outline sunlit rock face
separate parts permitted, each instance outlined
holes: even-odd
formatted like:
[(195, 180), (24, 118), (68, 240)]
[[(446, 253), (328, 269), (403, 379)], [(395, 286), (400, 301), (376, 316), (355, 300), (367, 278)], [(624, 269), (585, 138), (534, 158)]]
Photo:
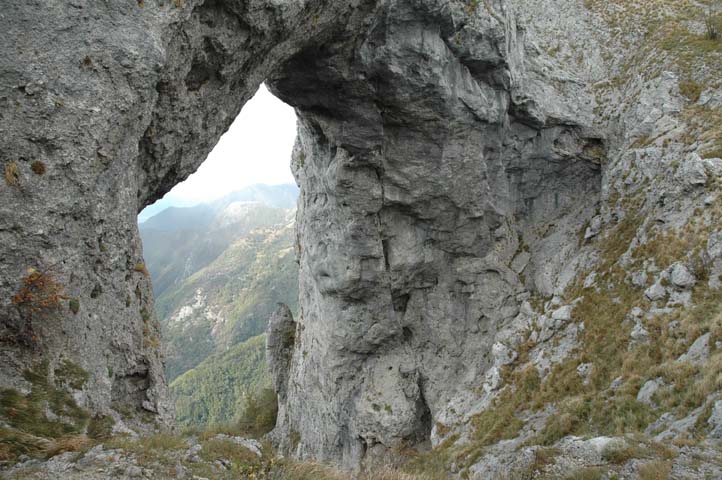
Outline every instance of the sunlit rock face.
[(497, 333), (514, 320), (530, 288), (552, 294), (564, 288), (563, 270), (575, 271), (566, 263), (576, 251), (576, 234), (598, 205), (601, 182), (599, 161), (604, 152), (600, 135), (592, 131), (586, 95), (574, 84), (542, 85), (544, 77), (525, 50), (525, 36), (504, 1), (485, 13), (470, 15), (462, 2), (381, 2), (360, 26), (354, 25), (332, 39), (325, 38), (305, 48), (270, 76), (271, 90), (298, 110), (299, 130), (292, 167), (302, 191), (297, 215), (301, 294), (295, 349), (276, 434), (284, 448), (295, 455), (339, 461), (350, 467), (392, 460), (391, 451), (430, 442), (435, 424), (454, 424), (481, 408), (480, 388), (493, 362), (491, 352)]

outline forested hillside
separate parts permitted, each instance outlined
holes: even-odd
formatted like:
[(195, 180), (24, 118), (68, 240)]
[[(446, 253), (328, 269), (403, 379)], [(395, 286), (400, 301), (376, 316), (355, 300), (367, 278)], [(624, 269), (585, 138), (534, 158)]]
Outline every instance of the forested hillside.
[(241, 407), (244, 395), (268, 382), (261, 337), (270, 315), (280, 301), (297, 310), (298, 268), (293, 247), (295, 210), (291, 208), (297, 192), (295, 186), (264, 187), (257, 186), (229, 195), (218, 201), (187, 208), (169, 208), (140, 224), (147, 262), (156, 295), (156, 312), (162, 326), (167, 375), (175, 397), (179, 423), (186, 426), (232, 422)]
[(211, 355), (195, 368), (176, 378), (170, 385), (172, 393), (176, 401), (177, 424), (186, 427), (201, 425), (218, 425), (234, 423), (243, 409), (245, 396), (252, 392), (271, 385), (265, 358), (265, 335), (260, 335), (232, 347), (227, 351)]

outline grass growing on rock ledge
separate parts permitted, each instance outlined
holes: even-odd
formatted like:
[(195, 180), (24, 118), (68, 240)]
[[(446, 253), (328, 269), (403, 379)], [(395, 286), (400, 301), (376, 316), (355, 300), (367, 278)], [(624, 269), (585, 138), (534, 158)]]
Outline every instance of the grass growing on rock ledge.
[[(161, 433), (145, 437), (115, 437), (102, 443), (106, 456), (107, 468), (122, 472), (131, 467), (140, 469), (144, 478), (175, 479), (182, 470), (186, 477), (226, 480), (249, 479), (264, 480), (445, 480), (447, 476), (428, 472), (414, 473), (386, 467), (360, 474), (353, 474), (321, 463), (297, 461), (277, 457), (268, 443), (263, 443), (261, 456), (226, 437), (219, 437), (211, 432), (201, 432), (200, 435), (180, 435), (169, 433)], [(69, 462), (76, 462), (68, 478), (77, 478), (71, 474), (78, 472), (78, 478), (89, 478), (85, 474), (97, 472), (98, 467), (104, 465), (93, 458), (81, 461), (92, 446), (100, 444), (91, 441), (85, 436), (56, 442), (52, 455), (65, 452), (78, 452)], [(11, 478), (48, 478), (42, 465), (34, 464), (18, 471)], [(192, 459), (187, 453), (192, 450), (197, 455)]]
[(0, 428), (0, 463), (12, 463), (20, 455), (44, 458), (76, 446), (84, 445), (89, 442), (83, 433), (89, 420), (89, 413), (77, 405), (73, 396), (60, 386), (69, 385), (74, 388), (82, 388), (88, 374), (72, 362), (66, 361), (54, 371), (54, 382), (50, 381), (49, 363), (45, 361), (24, 372), (25, 379), (30, 385), (30, 393), (25, 393), (12, 389), (0, 389), (0, 417), (6, 428)]
[[(696, 339), (709, 332), (711, 345), (722, 338), (722, 295), (708, 288), (703, 252), (708, 236), (717, 226), (719, 204), (695, 212), (686, 227), (672, 231), (663, 231), (634, 215), (624, 218), (605, 236), (596, 240), (599, 261), (595, 268), (596, 280), (594, 287), (584, 288), (585, 273), (567, 291), (565, 304), (575, 302), (572, 321), (585, 324), (578, 337), (579, 347), (542, 378), (529, 360), (529, 352), (536, 346), (530, 341), (518, 347), (518, 358), (502, 372), (506, 384), (490, 407), (471, 419), (474, 429), (468, 446), (453, 449), (452, 458), (468, 466), (476, 462), (494, 443), (518, 437), (524, 427), (523, 418), (535, 412), (554, 411), (540, 431), (528, 434), (517, 445), (554, 445), (561, 439), (570, 435), (585, 437), (606, 436), (632, 436), (638, 440), (614, 452), (607, 452), (609, 465), (623, 463), (632, 458), (643, 458), (649, 462), (639, 472), (640, 478), (667, 478), (672, 452), (648, 440), (642, 432), (664, 413), (670, 412), (680, 419), (701, 408), (695, 430), (684, 441), (694, 444), (705, 432), (715, 393), (722, 389), (722, 351), (713, 349), (708, 359), (702, 364), (697, 365), (678, 360)], [(653, 305), (644, 295), (645, 286), (636, 286), (631, 283), (628, 272), (635, 271), (652, 258), (660, 269), (679, 261), (693, 265), (698, 285), (692, 291), (693, 308), (676, 307), (669, 312), (641, 320), (649, 335), (649, 342), (631, 344), (630, 335), (634, 322), (628, 315), (635, 306), (647, 312)], [(638, 402), (637, 395), (644, 382), (659, 378), (666, 384), (654, 395), (652, 404)], [(591, 364), (591, 371), (586, 378), (577, 371), (579, 364)], [(642, 197), (626, 201), (634, 206), (626, 211), (638, 211)], [(575, 474), (574, 478), (593, 478), (598, 473)], [(647, 240), (646, 244), (633, 241), (643, 235)]]

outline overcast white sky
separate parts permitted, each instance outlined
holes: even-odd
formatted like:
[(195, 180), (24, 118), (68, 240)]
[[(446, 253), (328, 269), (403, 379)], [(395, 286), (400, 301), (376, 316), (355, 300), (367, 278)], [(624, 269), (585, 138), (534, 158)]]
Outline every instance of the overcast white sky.
[(290, 159), (296, 133), (296, 120), (294, 110), (273, 96), (262, 84), (255, 96), (247, 102), (242, 111), (199, 169), (184, 182), (173, 188), (163, 199), (163, 204), (185, 206), (212, 200), (243, 187), (258, 183), (271, 184), (294, 183), (290, 170)]

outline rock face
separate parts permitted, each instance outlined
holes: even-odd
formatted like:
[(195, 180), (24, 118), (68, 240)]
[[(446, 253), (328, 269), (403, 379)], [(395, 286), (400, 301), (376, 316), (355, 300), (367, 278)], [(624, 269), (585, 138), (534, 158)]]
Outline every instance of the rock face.
[[(490, 355), (496, 333), (517, 316), (526, 280), (508, 267), (515, 257), (532, 246), (532, 254), (522, 269), (529, 285), (550, 294), (564, 287), (556, 281), (574, 249), (576, 231), (597, 207), (601, 185), (600, 161), (604, 151), (600, 137), (589, 125), (591, 113), (578, 84), (560, 81), (557, 89), (541, 85), (535, 55), (526, 56), (524, 33), (517, 25), (510, 5), (472, 15), (462, 2), (382, 2), (362, 28), (308, 47), (270, 77), (271, 90), (299, 111), (299, 135), (292, 166), (301, 188), (298, 218), (301, 295), (297, 337), (285, 411), (277, 428), (287, 431), (285, 447), (298, 455), (336, 460), (354, 468), (366, 457), (383, 457), (390, 448), (428, 442), (435, 422), (451, 423), (476, 402), (475, 390), (494, 361)], [(552, 228), (543, 242), (537, 231)]]
[[(679, 77), (660, 66), (636, 76), (626, 74), (638, 37), (620, 37), (587, 8), (605, 9), (596, 2), (505, 0), (186, 1), (107, 4), (77, 0), (54, 8), (30, 2), (5, 9), (0, 24), (11, 40), (0, 58), (0, 98), (6, 184), (0, 190), (2, 357), (1, 385), (25, 388), (22, 371), (44, 357), (54, 366), (66, 356), (91, 374), (79, 397), (84, 407), (119, 418), (121, 409), (146, 409), (162, 423), (169, 419), (149, 282), (145, 275), (134, 215), (194, 171), (261, 81), (297, 110), (299, 131), (291, 165), (301, 189), (297, 218), (300, 295), (297, 319), (280, 312), (269, 331), (270, 360), (281, 402), (275, 436), (284, 452), (358, 468), (392, 460), (395, 452), (440, 441), (448, 425), (462, 424), (488, 407), (505, 380), (501, 368), (521, 360), (542, 377), (576, 350), (599, 311), (581, 320), (575, 312), (582, 299), (615, 294), (610, 311), (634, 296), (618, 286), (634, 285), (635, 322), (657, 317), (689, 303), (698, 265), (709, 271), (709, 288), (719, 287), (720, 264), (713, 240), (718, 204), (707, 188), (718, 184), (722, 161), (699, 156), (715, 137), (689, 142)], [(31, 317), (12, 301), (29, 266), (52, 275), (79, 304), (61, 304)], [(578, 381), (597, 389), (607, 359), (593, 358), (570, 370)], [(699, 109), (719, 108), (720, 91), (702, 87)], [(665, 229), (699, 235), (675, 244)], [(652, 241), (655, 245), (643, 260), (631, 256)], [(295, 329), (290, 360), (286, 342)], [(634, 266), (634, 276), (613, 277)], [(609, 332), (621, 329), (627, 310)], [(694, 214), (696, 230), (683, 229)]]
[[(0, 340), (0, 385), (26, 392), (29, 386), (22, 373), (48, 359), (49, 374), (67, 359), (88, 373), (88, 382), (74, 394), (82, 406), (146, 429), (152, 425), (139, 417), (147, 415), (166, 425), (172, 418), (160, 352), (159, 328), (153, 313), (152, 287), (143, 261), (135, 215), (194, 171), (260, 84), (279, 64), (304, 47), (309, 38), (322, 36), (349, 18), (353, 2), (292, 2), (150, 1), (101, 3), (85, 0), (48, 4), (36, 2), (8, 5), (0, 16), (0, 27), (7, 38), (0, 55), (0, 131), (4, 142), (0, 159), (6, 176), (0, 187)], [(12, 302), (30, 268), (52, 278), (59, 298), (31, 314), (37, 303)]]

